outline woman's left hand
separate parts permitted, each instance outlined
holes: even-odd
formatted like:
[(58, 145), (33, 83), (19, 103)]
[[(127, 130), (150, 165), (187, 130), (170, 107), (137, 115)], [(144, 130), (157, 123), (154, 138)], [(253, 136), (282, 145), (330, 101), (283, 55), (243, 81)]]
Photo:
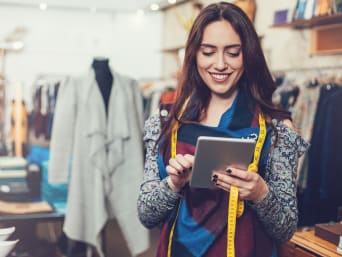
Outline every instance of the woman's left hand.
[(215, 183), (217, 187), (229, 192), (231, 186), (235, 186), (239, 188), (239, 200), (250, 200), (256, 202), (263, 200), (266, 196), (269, 190), (268, 186), (262, 177), (258, 173), (254, 172), (249, 172), (245, 170), (238, 169), (236, 168), (230, 167), (223, 171), (213, 171), (212, 175), (212, 179), (213, 183)]

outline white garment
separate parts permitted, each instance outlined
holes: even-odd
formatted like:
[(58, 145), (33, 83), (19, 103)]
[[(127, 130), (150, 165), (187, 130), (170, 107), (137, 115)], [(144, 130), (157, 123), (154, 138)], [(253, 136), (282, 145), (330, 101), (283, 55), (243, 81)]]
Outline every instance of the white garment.
[[(101, 249), (101, 231), (108, 219), (116, 217), (132, 255), (135, 256), (149, 248), (149, 233), (141, 224), (138, 219), (136, 203), (143, 174), (143, 146), (142, 142), (143, 120), (143, 112), (141, 92), (136, 81), (112, 71), (114, 79), (111, 91), (107, 118), (102, 95), (95, 79), (95, 74), (92, 68), (86, 76), (76, 79), (70, 79), (60, 87), (57, 100), (50, 147), (49, 178), (50, 183), (64, 183), (69, 180), (69, 189), (64, 228), (66, 235), (72, 239), (85, 242), (96, 246), (101, 256), (103, 256)], [(69, 167), (71, 167), (69, 179)]]

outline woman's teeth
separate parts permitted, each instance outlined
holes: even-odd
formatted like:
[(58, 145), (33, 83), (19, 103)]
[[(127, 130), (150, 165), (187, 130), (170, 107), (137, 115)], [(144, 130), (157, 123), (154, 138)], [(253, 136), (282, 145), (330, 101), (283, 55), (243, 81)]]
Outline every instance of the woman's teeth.
[(224, 80), (228, 78), (230, 76), (227, 74), (211, 74), (212, 77), (217, 80)]

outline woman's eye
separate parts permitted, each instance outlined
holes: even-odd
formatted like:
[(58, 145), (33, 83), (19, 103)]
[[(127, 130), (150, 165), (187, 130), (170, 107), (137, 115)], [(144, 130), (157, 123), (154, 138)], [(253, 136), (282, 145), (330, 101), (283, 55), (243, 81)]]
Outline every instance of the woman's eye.
[(202, 52), (202, 54), (206, 56), (210, 56), (214, 54), (214, 52)]
[(236, 57), (239, 56), (240, 52), (227, 52), (227, 56), (228, 55), (232, 57)]

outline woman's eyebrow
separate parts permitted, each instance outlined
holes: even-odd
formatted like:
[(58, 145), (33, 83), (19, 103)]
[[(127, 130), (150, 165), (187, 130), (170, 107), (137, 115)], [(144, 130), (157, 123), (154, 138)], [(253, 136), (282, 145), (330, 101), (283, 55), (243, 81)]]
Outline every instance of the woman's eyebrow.
[[(238, 44), (233, 44), (225, 46), (224, 48), (225, 50), (233, 48), (241, 47), (241, 44), (237, 43)], [(217, 48), (217, 46), (211, 44), (203, 43), (199, 46), (202, 48), (206, 48), (204, 47), (211, 48)]]
[(225, 45), (225, 50), (233, 48), (241, 48), (241, 44), (234, 44), (226, 46)]

